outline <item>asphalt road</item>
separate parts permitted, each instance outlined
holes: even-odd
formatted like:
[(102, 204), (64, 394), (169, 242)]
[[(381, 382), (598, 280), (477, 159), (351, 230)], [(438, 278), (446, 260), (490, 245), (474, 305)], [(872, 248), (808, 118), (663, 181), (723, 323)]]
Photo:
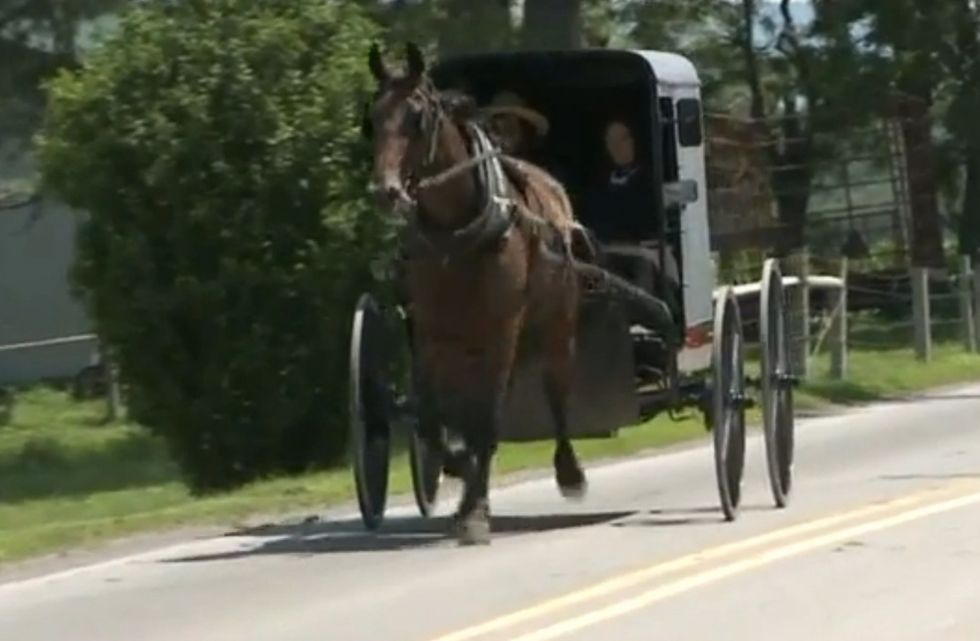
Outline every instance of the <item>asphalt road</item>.
[(980, 640), (980, 389), (973, 387), (831, 417), (799, 421), (796, 492), (788, 510), (773, 510), (765, 476), (762, 442), (751, 438), (747, 465), (745, 506), (739, 522), (724, 524), (717, 508), (710, 450), (705, 446), (590, 469), (590, 494), (582, 503), (563, 502), (549, 478), (498, 489), (493, 496), (495, 540), (490, 547), (460, 548), (441, 537), (442, 520), (424, 522), (397, 508), (381, 534), (365, 535), (352, 515), (333, 515), (317, 524), (269, 526), (28, 578), (17, 577), (0, 584), (0, 639), (12, 641), (300, 641), (428, 641), (585, 639), (863, 641), (869, 639), (951, 641)]

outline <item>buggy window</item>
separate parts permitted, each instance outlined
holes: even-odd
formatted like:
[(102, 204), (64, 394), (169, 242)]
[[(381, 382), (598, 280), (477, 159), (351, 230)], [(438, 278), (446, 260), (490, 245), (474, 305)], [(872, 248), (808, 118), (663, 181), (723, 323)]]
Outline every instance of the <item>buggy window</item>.
[(677, 115), (678, 141), (682, 147), (693, 147), (702, 145), (703, 136), (701, 120), (701, 108), (699, 99), (685, 98), (677, 101), (676, 111)]

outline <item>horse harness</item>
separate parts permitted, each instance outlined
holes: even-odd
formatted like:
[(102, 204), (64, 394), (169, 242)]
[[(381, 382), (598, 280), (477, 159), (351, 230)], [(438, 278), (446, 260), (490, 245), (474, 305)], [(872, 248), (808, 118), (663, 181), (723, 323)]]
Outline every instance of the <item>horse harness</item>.
[(419, 181), (415, 186), (417, 191), (432, 187), (471, 167), (476, 170), (479, 195), (479, 214), (470, 222), (463, 227), (447, 229), (431, 225), (419, 217), (417, 205), (407, 214), (407, 223), (403, 230), (402, 241), (405, 251), (411, 256), (435, 255), (445, 263), (477, 251), (500, 248), (516, 224), (516, 204), (507, 191), (507, 183), (501, 163), (494, 153), (495, 149), (484, 131), (476, 124), (468, 123), (466, 127), (470, 140), (470, 149), (474, 162), (465, 161), (436, 176)]
[[(481, 251), (499, 251), (515, 227), (520, 227), (542, 241), (544, 245), (564, 257), (571, 258), (571, 248), (555, 225), (531, 212), (514, 198), (508, 191), (508, 181), (503, 167), (504, 163), (520, 163), (503, 154), (479, 124), (467, 121), (465, 128), (471, 157), (437, 174), (420, 179), (412, 187), (416, 193), (435, 187), (467, 171), (475, 170), (477, 188), (479, 192), (479, 214), (470, 222), (461, 228), (447, 229), (429, 224), (419, 216), (417, 197), (406, 215), (406, 223), (401, 233), (402, 252), (408, 257), (435, 256), (445, 265), (465, 255)], [(425, 87), (415, 95), (425, 114), (422, 129), (428, 139), (424, 166), (430, 166), (434, 163), (440, 135), (441, 118), (446, 116), (431, 88)]]

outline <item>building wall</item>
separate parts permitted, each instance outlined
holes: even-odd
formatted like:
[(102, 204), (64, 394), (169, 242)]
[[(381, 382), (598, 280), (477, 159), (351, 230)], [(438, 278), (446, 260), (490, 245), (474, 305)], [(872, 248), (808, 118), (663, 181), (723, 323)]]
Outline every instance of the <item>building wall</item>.
[[(63, 205), (49, 201), (11, 210), (0, 211), (0, 346), (90, 333), (91, 325), (79, 303), (69, 293), (68, 274), (74, 254), (74, 240), (77, 222), (76, 215)], [(91, 362), (96, 345), (93, 340), (84, 342), (12, 351), (5, 351), (0, 347), (0, 384), (30, 383), (44, 378), (72, 376)]]

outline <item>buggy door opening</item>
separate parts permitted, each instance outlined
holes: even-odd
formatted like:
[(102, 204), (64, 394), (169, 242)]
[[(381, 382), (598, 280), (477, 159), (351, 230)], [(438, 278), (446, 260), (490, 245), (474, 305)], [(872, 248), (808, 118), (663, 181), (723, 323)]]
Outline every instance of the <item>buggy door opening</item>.
[[(460, 90), (474, 97), (481, 106), (490, 104), (502, 91), (517, 95), (529, 106), (548, 119), (547, 134), (526, 158), (550, 171), (567, 189), (577, 218), (594, 232), (600, 241), (614, 249), (611, 268), (670, 302), (676, 318), (683, 322), (678, 292), (664, 281), (663, 269), (655, 269), (656, 275), (645, 273), (636, 265), (651, 262), (652, 248), (665, 246), (679, 264), (680, 258), (678, 223), (664, 219), (662, 184), (665, 179), (677, 180), (677, 154), (664, 149), (675, 144), (676, 136), (671, 135), (669, 145), (663, 138), (657, 92), (657, 81), (649, 62), (636, 53), (620, 51), (585, 51), (577, 52), (536, 52), (467, 56), (446, 61), (436, 67), (432, 75), (440, 88)], [(609, 180), (611, 166), (603, 134), (612, 121), (624, 123), (631, 132), (635, 146), (635, 163), (643, 171), (642, 188), (629, 201), (629, 208), (614, 207), (616, 201), (603, 202), (602, 185)], [(674, 164), (665, 172), (664, 159)], [(670, 229), (675, 228), (673, 237), (667, 236)]]

